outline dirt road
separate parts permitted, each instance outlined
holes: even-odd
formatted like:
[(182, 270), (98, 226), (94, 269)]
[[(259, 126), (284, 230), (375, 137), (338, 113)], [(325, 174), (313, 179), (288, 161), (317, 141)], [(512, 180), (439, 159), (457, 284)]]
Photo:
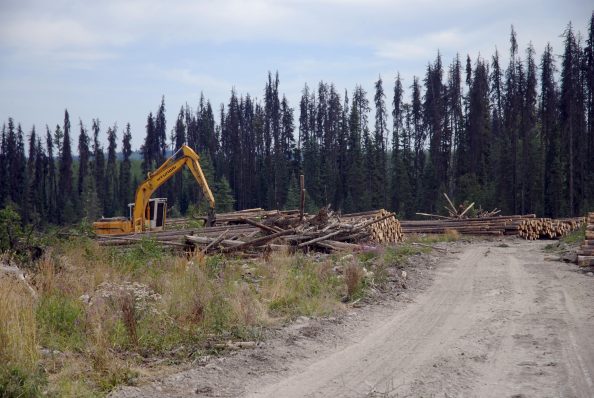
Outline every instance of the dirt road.
[[(364, 396), (417, 397), (594, 397), (594, 278), (577, 270), (576, 266), (553, 261), (545, 261), (544, 244), (514, 240), (502, 245), (487, 243), (469, 245), (437, 267), (434, 284), (405, 305), (375, 308), (375, 313), (359, 319), (355, 327), (344, 326), (344, 333), (336, 329), (326, 336), (323, 330), (317, 340), (288, 350), (283, 366), (256, 367), (243, 372), (238, 365), (221, 365), (215, 372), (193, 371), (180, 379), (163, 383), (157, 390), (164, 396), (184, 396), (192, 390), (192, 396), (308, 397), (360, 397)], [(255, 360), (246, 355), (241, 361), (246, 370)], [(264, 358), (280, 360), (269, 352)], [(230, 389), (218, 388), (229, 384), (237, 387)]]

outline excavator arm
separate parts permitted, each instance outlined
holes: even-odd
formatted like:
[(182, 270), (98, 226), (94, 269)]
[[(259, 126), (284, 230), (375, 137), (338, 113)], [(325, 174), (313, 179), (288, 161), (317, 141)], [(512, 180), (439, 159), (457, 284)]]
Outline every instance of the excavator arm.
[(133, 215), (131, 221), (134, 232), (141, 232), (145, 229), (146, 215), (146, 208), (153, 193), (161, 186), (183, 168), (184, 165), (188, 167), (199, 185), (202, 189), (206, 198), (209, 202), (209, 224), (214, 223), (214, 215), (215, 201), (212, 193), (209, 187), (199, 162), (199, 156), (188, 146), (182, 145), (171, 158), (167, 160), (156, 170), (150, 173), (145, 181), (139, 185), (136, 191)]

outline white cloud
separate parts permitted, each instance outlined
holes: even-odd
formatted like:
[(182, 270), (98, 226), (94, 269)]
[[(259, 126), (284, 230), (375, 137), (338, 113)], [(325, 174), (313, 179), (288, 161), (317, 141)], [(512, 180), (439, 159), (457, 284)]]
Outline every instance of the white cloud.
[(231, 85), (228, 81), (216, 78), (210, 75), (193, 72), (191, 69), (183, 68), (162, 69), (158, 68), (151, 68), (156, 77), (161, 77), (187, 86), (191, 86), (203, 89), (207, 89), (226, 90), (230, 89)]
[(464, 39), (464, 35), (457, 29), (448, 29), (419, 36), (406, 38), (397, 40), (384, 40), (377, 45), (376, 54), (380, 57), (397, 60), (405, 60), (418, 59), (427, 60), (435, 55), (438, 50), (455, 48), (459, 48), (463, 45)]

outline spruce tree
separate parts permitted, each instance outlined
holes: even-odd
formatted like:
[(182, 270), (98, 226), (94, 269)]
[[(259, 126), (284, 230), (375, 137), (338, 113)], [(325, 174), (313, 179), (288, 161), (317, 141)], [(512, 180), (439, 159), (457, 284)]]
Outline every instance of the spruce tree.
[[(345, 206), (345, 211), (360, 211), (369, 209), (371, 205), (371, 197), (366, 179), (368, 174), (368, 165), (369, 161), (365, 149), (365, 137), (368, 137), (367, 115), (369, 111), (369, 106), (365, 91), (361, 86), (356, 86), (354, 91), (349, 122), (350, 131), (349, 146), (349, 153), (352, 163), (349, 175), (350, 188), (348, 194), (349, 198), (348, 202), (352, 203), (353, 207)], [(369, 139), (367, 145), (371, 144)]]
[[(288, 193), (291, 174), (297, 173), (296, 149), (294, 135), (294, 119), (293, 110), (289, 105), (287, 98), (283, 96), (280, 106), (280, 120), (281, 158), (280, 156), (282, 166), (280, 172), (281, 183), (279, 196), (282, 203), (286, 203)], [(248, 151), (247, 156), (250, 156)]]
[(162, 96), (162, 100), (156, 115), (154, 129), (155, 127), (155, 134), (154, 136), (155, 140), (153, 143), (154, 147), (152, 149), (155, 159), (157, 163), (157, 167), (163, 163), (167, 157), (167, 139), (166, 126), (165, 107), (164, 96)]
[(423, 121), (421, 95), (421, 88), (417, 76), (413, 77), (411, 105), (410, 112), (410, 117), (413, 153), (413, 160), (412, 183), (415, 201), (418, 205), (422, 200), (424, 191), (423, 184), (423, 176), (425, 165), (425, 154), (424, 150), (426, 139), (426, 131)]
[(80, 214), (85, 214), (83, 193), (85, 186), (85, 181), (90, 175), (89, 169), (90, 153), (90, 140), (86, 129), (80, 120), (80, 130), (78, 143), (79, 161), (77, 187), (78, 201), (81, 205)]
[(107, 200), (106, 189), (105, 166), (105, 157), (103, 149), (99, 141), (100, 125), (100, 121), (97, 119), (93, 119), (92, 129), (93, 131), (93, 158), (94, 156), (93, 172), (95, 181), (94, 186), (97, 192), (97, 196), (99, 201), (99, 207), (103, 216)]
[(542, 210), (540, 198), (540, 192), (542, 185), (541, 180), (542, 176), (541, 172), (542, 161), (541, 156), (542, 152), (540, 146), (541, 142), (537, 128), (537, 78), (536, 65), (534, 57), (535, 52), (531, 43), (526, 51), (526, 77), (523, 89), (523, 100), (521, 120), (522, 142), (522, 161), (521, 190), (520, 207), (522, 214), (531, 213), (535, 213), (542, 214)]
[(584, 114), (581, 101), (583, 93), (581, 85), (580, 74), (581, 63), (580, 61), (581, 53), (570, 22), (564, 34), (564, 50), (561, 73), (561, 95), (560, 99), (562, 142), (562, 151), (567, 179), (567, 193), (568, 215), (573, 216), (579, 214), (580, 208), (580, 195), (582, 188), (580, 179), (582, 171), (580, 167), (583, 161), (582, 151), (584, 142), (582, 140), (584, 123), (583, 118)]
[[(188, 206), (188, 202), (183, 183), (185, 170), (183, 170), (174, 177), (173, 184), (170, 184), (170, 195), (168, 195), (170, 202), (169, 206), (176, 206), (181, 214), (185, 214)], [(186, 117), (184, 108), (182, 107), (178, 115), (173, 133), (172, 141), (175, 146), (173, 151), (177, 151), (183, 145), (186, 143)]]
[(117, 124), (112, 127), (108, 128), (107, 134), (108, 138), (108, 151), (106, 171), (106, 188), (105, 192), (106, 196), (105, 205), (105, 216), (114, 216), (119, 207), (118, 204), (118, 175), (116, 154), (117, 144)]
[(406, 210), (412, 201), (412, 197), (409, 178), (408, 160), (410, 155), (406, 146), (405, 115), (405, 105), (403, 101), (403, 88), (399, 72), (395, 81), (393, 99), (393, 109), (392, 113), (393, 127), (392, 154), (391, 205), (392, 209), (402, 215), (406, 215)]
[(317, 111), (315, 95), (309, 91), (309, 87), (305, 84), (300, 103), (300, 121), (299, 125), (300, 141), (302, 144), (303, 168), (302, 172), (305, 176), (305, 187), (315, 205), (321, 192), (320, 165), (320, 154), (318, 141), (316, 138), (316, 113)]
[(120, 183), (119, 194), (119, 211), (128, 216), (128, 205), (133, 199), (132, 197), (134, 188), (132, 187), (131, 164), (130, 158), (132, 154), (131, 141), (132, 136), (131, 134), (130, 123), (127, 123), (123, 136), (122, 145), (122, 160), (120, 164), (119, 185)]
[(45, 165), (46, 161), (46, 157), (44, 153), (40, 138), (38, 136), (36, 144), (34, 173), (32, 177), (33, 182), (30, 186), (34, 187), (33, 200), (35, 212), (38, 214), (40, 223), (45, 225), (47, 222), (47, 198), (45, 195), (46, 190), (45, 181), (45, 176), (46, 170)]
[(75, 221), (75, 213), (73, 192), (72, 185), (73, 180), (72, 171), (72, 167), (73, 161), (72, 157), (70, 133), (70, 123), (68, 111), (65, 110), (63, 133), (63, 138), (61, 152), (59, 181), (58, 185), (62, 206), (59, 207), (59, 219), (61, 223), (69, 223)]
[(433, 211), (438, 198), (442, 195), (437, 191), (445, 189), (448, 183), (449, 160), (451, 145), (451, 135), (447, 121), (446, 108), (447, 104), (446, 87), (442, 82), (443, 70), (441, 56), (439, 51), (435, 62), (428, 65), (424, 81), (425, 87), (425, 93), (423, 103), (423, 121), (429, 141), (429, 161), (430, 165), (424, 172), (424, 208)]
[(223, 176), (222, 178), (215, 183), (215, 187), (214, 192), (216, 207), (216, 212), (221, 213), (234, 211), (234, 205), (235, 201), (234, 197), (233, 192), (227, 179)]
[[(591, 16), (588, 31), (588, 36), (585, 44), (584, 55), (585, 105), (588, 124), (587, 125), (587, 140), (586, 159), (594, 159), (594, 11)], [(590, 167), (586, 169), (587, 176), (586, 181), (587, 187), (584, 195), (587, 200), (585, 206), (587, 210), (594, 209), (594, 170), (590, 162)]]
[(300, 205), (300, 187), (295, 174), (292, 174), (289, 180), (288, 188), (287, 197), (286, 201), (282, 209), (288, 210), (292, 210), (299, 209)]
[(147, 116), (146, 133), (144, 143), (141, 147), (141, 151), (143, 159), (142, 168), (143, 176), (146, 176), (150, 171), (154, 170), (157, 159), (154, 150), (157, 141), (156, 137), (155, 124), (152, 112)]
[(26, 184), (24, 192), (24, 200), (23, 204), (24, 208), (23, 215), (23, 222), (30, 223), (32, 222), (36, 224), (39, 222), (39, 213), (35, 199), (36, 186), (33, 185), (33, 181), (35, 172), (36, 149), (37, 151), (36, 141), (35, 126), (33, 126), (29, 137), (28, 146), (28, 156), (26, 160), (26, 166), (25, 177)]
[(385, 95), (381, 75), (375, 83), (375, 93), (374, 97), (375, 111), (375, 125), (373, 143), (373, 152), (375, 152), (375, 162), (376, 168), (372, 172), (371, 187), (374, 197), (372, 200), (374, 207), (381, 208), (386, 208), (388, 203), (387, 180), (387, 149), (386, 140), (388, 136), (387, 119), (387, 112), (385, 102)]
[(446, 190), (453, 196), (454, 194), (454, 185), (456, 180), (460, 174), (457, 168), (457, 154), (460, 142), (465, 140), (464, 136), (465, 130), (465, 122), (462, 92), (462, 67), (458, 53), (449, 68), (449, 75), (447, 93), (447, 98), (451, 137), (451, 142), (452, 146), (450, 155), (450, 169), (449, 184)]
[(545, 147), (544, 172), (544, 211), (545, 215), (553, 217), (559, 217), (563, 211), (563, 193), (564, 189), (563, 185), (562, 162), (561, 151), (560, 146), (561, 142), (558, 107), (558, 89), (554, 77), (556, 72), (555, 59), (550, 42), (546, 47), (541, 60), (541, 72), (540, 85), (541, 89), (539, 114), (542, 132), (543, 143)]
[(466, 173), (461, 176), (465, 181), (466, 190), (460, 189), (459, 194), (459, 201), (471, 200), (486, 206), (490, 206), (494, 192), (490, 184), (490, 169), (492, 164), (491, 149), (492, 142), (491, 133), (491, 121), (489, 91), (489, 77), (486, 64), (479, 58), (475, 67), (468, 97), (468, 132), (465, 137), (469, 140), (466, 145), (469, 150), (469, 167)]
[(57, 196), (57, 184), (56, 167), (54, 155), (54, 146), (52, 133), (46, 124), (46, 137), (47, 159), (47, 178), (46, 187), (47, 191), (46, 195), (47, 199), (48, 215), (48, 220), (52, 223), (58, 223)]
[(7, 141), (6, 124), (3, 123), (0, 144), (0, 179), (6, 183), (0, 184), (0, 207), (4, 207), (6, 202), (9, 190), (8, 177), (8, 168)]
[(523, 96), (521, 91), (523, 74), (521, 61), (517, 57), (518, 49), (515, 30), (512, 25), (510, 36), (510, 58), (508, 67), (505, 76), (504, 103), (504, 114), (503, 119), (504, 139), (501, 145), (499, 164), (500, 173), (498, 190), (504, 201), (502, 205), (502, 210), (507, 213), (511, 213), (515, 214), (519, 212), (518, 187), (518, 180), (519, 170), (518, 166), (519, 154), (519, 142), (521, 115)]
[[(348, 94), (347, 90), (345, 90), (341, 117), (340, 122), (337, 146), (337, 181), (335, 205), (335, 209), (344, 211), (346, 198), (348, 194), (349, 180), (349, 166), (351, 162), (348, 151), (348, 147), (350, 131), (349, 126), (349, 119), (350, 107)], [(296, 171), (294, 175), (298, 175)]]

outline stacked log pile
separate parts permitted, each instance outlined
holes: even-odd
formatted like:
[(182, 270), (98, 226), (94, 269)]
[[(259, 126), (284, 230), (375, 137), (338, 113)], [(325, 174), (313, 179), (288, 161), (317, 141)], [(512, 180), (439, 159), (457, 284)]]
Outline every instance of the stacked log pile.
[(545, 239), (553, 239), (562, 237), (568, 234), (574, 230), (580, 228), (584, 221), (584, 218), (553, 219), (545, 218), (538, 218), (540, 219), (523, 220), (518, 226), (518, 236), (528, 240)]
[(114, 236), (98, 236), (99, 245), (110, 246), (125, 246), (137, 243), (143, 239), (150, 238), (160, 245), (198, 250), (204, 253), (215, 252), (230, 253), (239, 251), (244, 252), (270, 250), (321, 250), (328, 251), (361, 249), (365, 243), (393, 243), (402, 240), (403, 235), (398, 221), (393, 214), (385, 210), (343, 215), (330, 212), (324, 208), (316, 215), (312, 216), (305, 214), (302, 219), (299, 211), (266, 211), (258, 209), (217, 215), (217, 221), (214, 227), (197, 228)]
[(348, 214), (343, 215), (340, 219), (354, 221), (367, 219), (370, 220), (380, 218), (384, 218), (383, 220), (374, 224), (370, 225), (370, 240), (376, 243), (395, 243), (403, 240), (403, 234), (401, 225), (398, 219), (391, 213), (383, 209), (377, 211)]
[(586, 266), (590, 266), (594, 265), (594, 212), (592, 212), (587, 215), (587, 221), (585, 235), (585, 239), (581, 246), (577, 257), (578, 265)]
[(488, 217), (459, 219), (448, 219), (413, 221), (401, 221), (403, 234), (416, 233), (445, 233), (450, 230), (454, 230), (461, 234), (480, 235), (492, 235), (496, 236), (505, 235), (516, 235), (525, 239), (531, 240), (545, 238), (551, 239), (561, 237), (578, 228), (583, 224), (584, 218), (558, 219), (538, 218), (533, 214), (527, 215), (499, 216)]

